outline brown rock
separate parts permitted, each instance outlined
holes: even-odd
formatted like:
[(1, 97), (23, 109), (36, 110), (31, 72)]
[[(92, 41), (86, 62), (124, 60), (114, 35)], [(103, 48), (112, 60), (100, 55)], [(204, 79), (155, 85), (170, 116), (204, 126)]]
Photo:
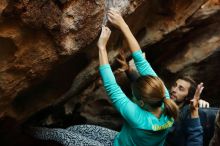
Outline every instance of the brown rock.
[[(35, 0), (26, 0), (14, 1), (0, 1), (0, 43), (1, 47), (0, 54), (0, 112), (13, 117), (18, 120), (24, 121), (34, 114), (54, 106), (63, 109), (62, 113), (65, 117), (69, 113), (75, 114), (76, 108), (80, 114), (87, 122), (107, 125), (112, 122), (117, 128), (120, 123), (120, 118), (111, 107), (103, 89), (99, 85), (93, 90), (89, 90), (98, 79), (98, 64), (96, 42), (101, 25), (106, 23), (106, 9), (113, 6), (124, 14), (126, 21), (146, 52), (147, 57), (152, 63), (156, 70), (165, 69), (172, 73), (177, 72), (183, 72), (184, 68), (196, 63), (204, 63), (204, 61), (217, 53), (219, 45), (219, 10), (217, 1), (210, 1), (205, 4), (206, 0), (182, 1), (176, 1), (170, 0), (165, 2), (161, 0), (150, 1), (142, 0), (105, 1), (103, 0), (82, 0), (78, 1), (72, 0), (65, 1), (51, 0), (33, 1)], [(122, 35), (114, 29), (112, 29), (112, 36), (109, 43), (109, 58), (112, 64), (113, 70), (117, 69), (117, 64), (115, 60), (120, 48), (126, 48), (126, 44), (123, 41)], [(56, 114), (48, 109), (45, 117), (37, 117), (38, 119), (50, 119), (48, 123), (52, 123)], [(81, 103), (81, 107), (74, 106)], [(115, 115), (115, 119), (108, 118)], [(112, 121), (118, 118), (117, 123)], [(99, 107), (104, 103), (105, 107)], [(216, 94), (220, 92), (215, 91)]]

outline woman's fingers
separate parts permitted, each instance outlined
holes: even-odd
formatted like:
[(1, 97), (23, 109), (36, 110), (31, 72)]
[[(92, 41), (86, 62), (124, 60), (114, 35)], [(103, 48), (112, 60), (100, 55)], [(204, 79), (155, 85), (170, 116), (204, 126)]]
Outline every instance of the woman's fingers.
[(114, 14), (110, 13), (107, 13), (107, 17), (112, 19), (113, 17), (114, 19)]
[(109, 8), (108, 12), (117, 13), (118, 11), (117, 10), (113, 8)]
[(110, 22), (113, 22), (113, 16), (110, 14), (108, 14), (107, 17)]
[(115, 12), (110, 10), (106, 12), (108, 13), (106, 14), (109, 14), (114, 15), (115, 13)]
[(111, 32), (111, 31), (108, 27), (104, 26), (102, 26), (102, 30), (101, 34), (110, 34)]
[(111, 31), (108, 27), (105, 27), (107, 33), (110, 37)]
[(118, 58), (115, 59), (123, 66), (127, 65), (126, 64), (126, 62), (125, 61)]
[(97, 44), (98, 47), (101, 48), (105, 48), (110, 36), (111, 32), (111, 31), (108, 27), (104, 26), (102, 26), (102, 30), (98, 41)]
[(112, 17), (116, 17), (121, 16), (120, 12), (115, 11), (110, 9), (111, 10), (107, 11), (107, 15), (111, 16)]
[(111, 7), (111, 9), (110, 7), (108, 11), (112, 12), (113, 13), (121, 15), (120, 11)]

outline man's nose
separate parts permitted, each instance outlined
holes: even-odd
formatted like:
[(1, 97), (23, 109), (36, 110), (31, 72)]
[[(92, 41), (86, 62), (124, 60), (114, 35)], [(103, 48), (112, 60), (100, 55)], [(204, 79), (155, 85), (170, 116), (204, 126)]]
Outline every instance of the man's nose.
[(177, 91), (177, 87), (172, 87), (172, 92), (176, 92)]

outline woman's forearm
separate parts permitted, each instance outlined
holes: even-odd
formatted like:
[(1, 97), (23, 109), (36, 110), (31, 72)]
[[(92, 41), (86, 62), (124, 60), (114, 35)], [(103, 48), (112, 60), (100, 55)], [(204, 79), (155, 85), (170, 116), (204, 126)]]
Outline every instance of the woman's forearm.
[(130, 30), (128, 26), (122, 17), (120, 13), (120, 12), (117, 11), (113, 9), (110, 9), (108, 12), (108, 20), (115, 26), (121, 30), (125, 37), (130, 49), (132, 53), (140, 49), (140, 47), (137, 41)]
[(134, 52), (141, 49), (140, 48), (140, 47), (137, 41), (133, 35), (130, 29), (126, 23), (125, 23), (121, 25), (120, 28), (125, 37), (131, 52), (133, 53)]
[(108, 27), (104, 26), (102, 26), (102, 29), (98, 42), (97, 41), (97, 46), (99, 50), (99, 58), (100, 66), (105, 64), (109, 64), (107, 53), (106, 49), (107, 43), (109, 39), (111, 32), (111, 31)]
[(99, 60), (100, 66), (105, 64), (109, 64), (107, 53), (107, 52), (106, 48), (99, 48)]

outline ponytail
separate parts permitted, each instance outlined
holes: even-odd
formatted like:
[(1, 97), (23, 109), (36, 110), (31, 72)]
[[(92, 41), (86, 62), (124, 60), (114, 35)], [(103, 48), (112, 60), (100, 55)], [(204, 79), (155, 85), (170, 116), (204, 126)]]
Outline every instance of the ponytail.
[(147, 75), (149, 76), (140, 76), (132, 85), (132, 92), (134, 96), (137, 100), (141, 100), (146, 104), (150, 107), (148, 108), (155, 109), (161, 107), (164, 101), (165, 109), (164, 114), (170, 117), (172, 117), (176, 120), (178, 117), (179, 111), (178, 107), (175, 103), (175, 102), (170, 99), (165, 98), (165, 86), (163, 82), (159, 77), (153, 76)]
[(168, 117), (173, 117), (175, 121), (178, 117), (179, 113), (179, 109), (175, 102), (173, 100), (166, 98), (164, 99), (165, 111), (165, 115), (170, 116)]

